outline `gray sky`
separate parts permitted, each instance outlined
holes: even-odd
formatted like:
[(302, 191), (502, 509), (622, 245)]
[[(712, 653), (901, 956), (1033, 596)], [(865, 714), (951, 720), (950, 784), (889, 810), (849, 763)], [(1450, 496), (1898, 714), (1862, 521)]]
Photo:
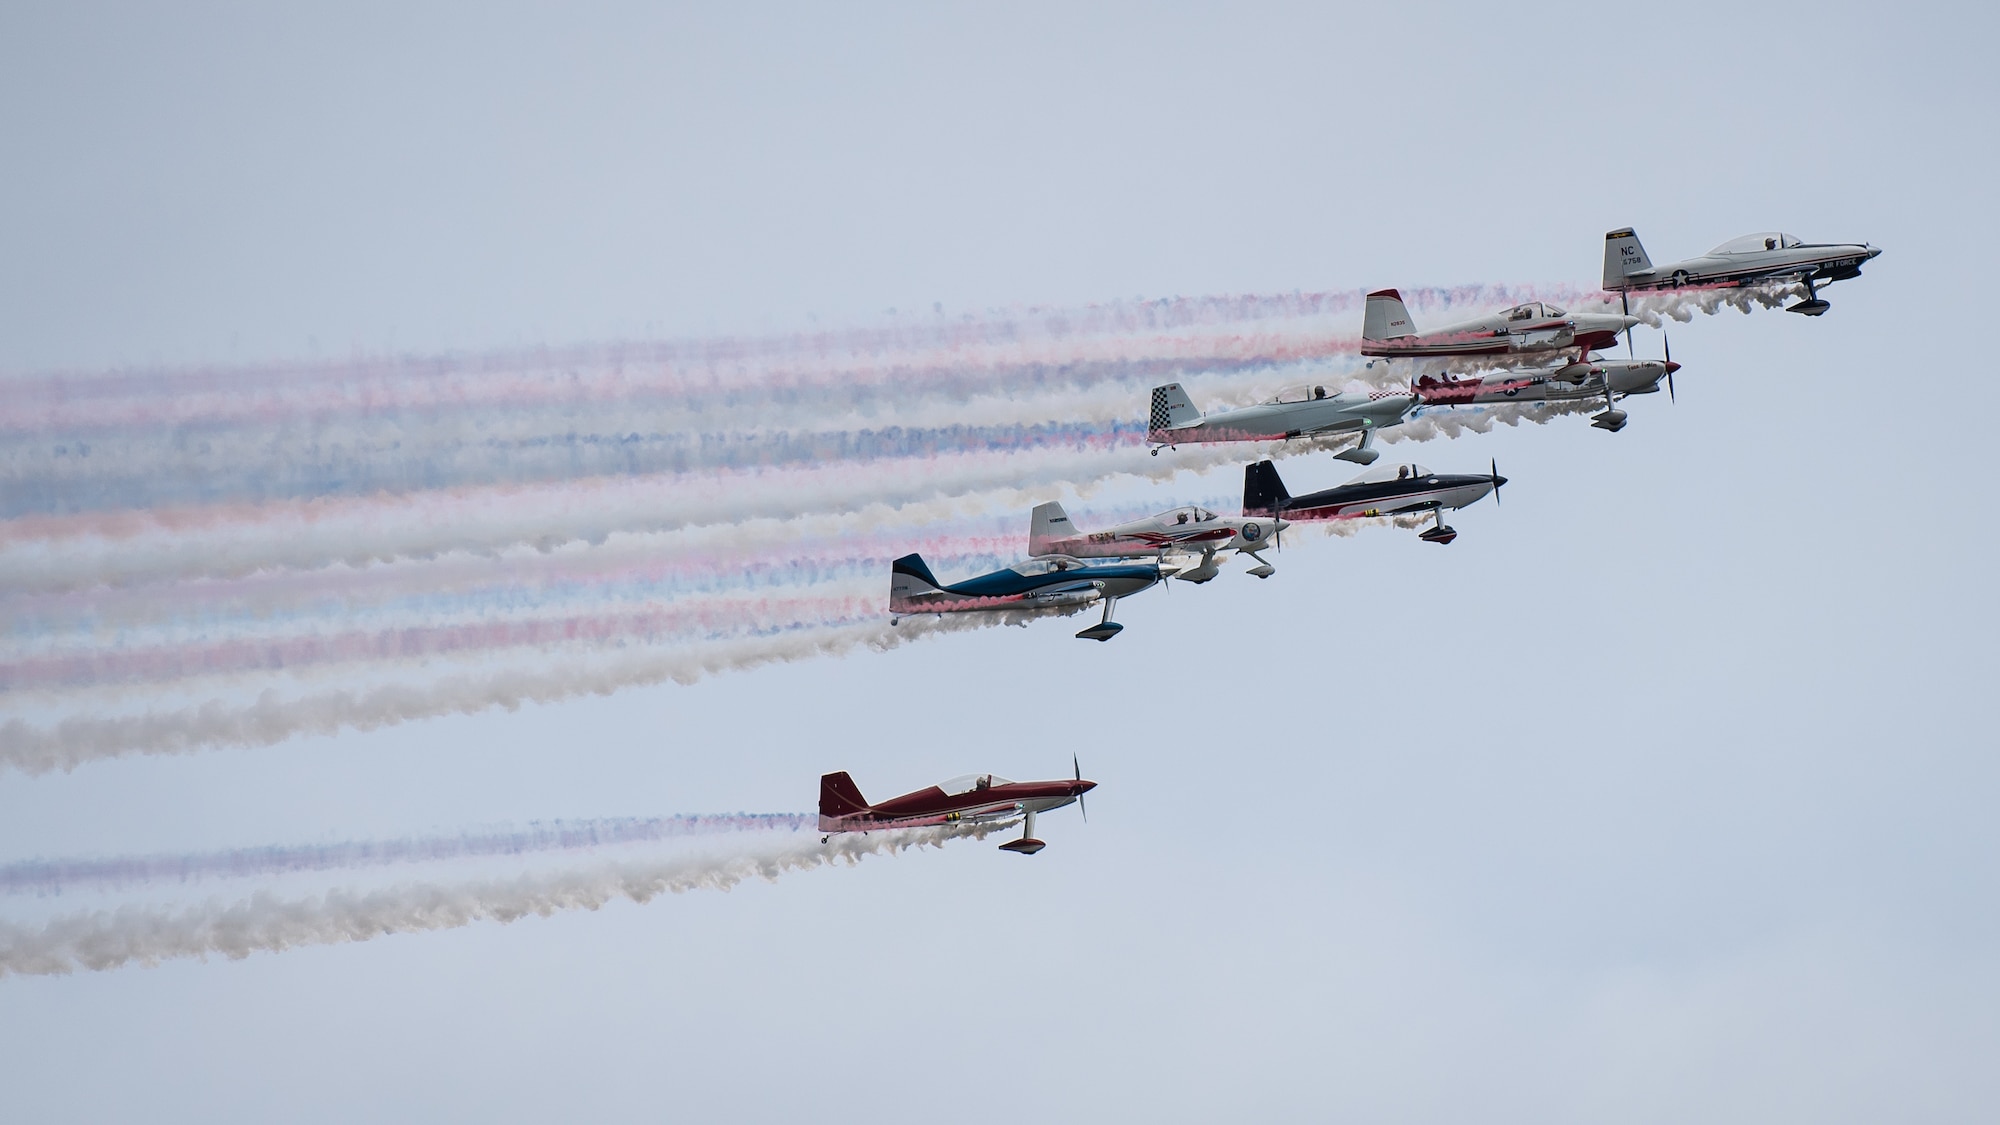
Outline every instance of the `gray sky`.
[[(1888, 248), (1820, 319), (1726, 313), (1672, 329), (1680, 403), (1642, 399), (1616, 437), (1572, 419), (1416, 448), (1433, 468), (1508, 474), (1506, 502), (1466, 509), (1448, 550), (1387, 530), (1287, 549), (1279, 575), (1133, 599), (1116, 644), (1082, 646), (1052, 623), (569, 703), (0, 782), (0, 858), (269, 843), (559, 817), (810, 807), (822, 771), (847, 767), (873, 796), (974, 769), (1053, 777), (1073, 750), (1098, 781), (1089, 824), (1055, 813), (1033, 862), (974, 844), (635, 906), (207, 963), (0, 983), (0, 1085), (22, 1121), (652, 1118), (819, 1120), (1335, 1117), (1387, 1121), (1971, 1120), (1991, 1112), (2000, 1005), (1992, 737), (1981, 720), (1996, 607), (1979, 359), (1960, 338), (1984, 323), (1995, 167), (1990, 13), (1825, 5), (1806, 21), (1734, 7), (1165, 10), (1143, 7), (662, 12), (651, 7), (62, 7), (0, 11), (0, 372), (303, 357), (874, 323), (886, 309), (1473, 282), (1595, 282), (1604, 230), (1633, 223), (1659, 260), (1768, 227)], [(1287, 462), (1294, 492), (1348, 475), (1325, 459)]]

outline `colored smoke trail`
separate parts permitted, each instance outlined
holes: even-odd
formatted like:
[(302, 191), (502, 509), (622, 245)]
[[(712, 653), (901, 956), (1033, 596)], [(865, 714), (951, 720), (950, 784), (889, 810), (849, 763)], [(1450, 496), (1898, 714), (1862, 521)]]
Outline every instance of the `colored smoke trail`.
[(436, 931), (488, 920), (505, 924), (532, 915), (544, 917), (568, 910), (596, 910), (620, 898), (644, 905), (662, 894), (701, 889), (728, 890), (753, 877), (775, 881), (780, 875), (928, 846), (941, 847), (951, 839), (979, 838), (1006, 826), (989, 824), (836, 835), (823, 844), (815, 834), (766, 840), (725, 853), (605, 864), (579, 869), (463, 883), (416, 883), (367, 892), (338, 891), (294, 900), (263, 892), (234, 902), (215, 901), (181, 908), (129, 907), (64, 914), (36, 927), (0, 922), (0, 975), (56, 975), (219, 954), (232, 959), (314, 945), (364, 941), (388, 934)]
[(686, 684), (715, 673), (844, 653), (864, 647), (880, 652), (938, 633), (1023, 624), (1041, 617), (1065, 615), (1075, 609), (998, 612), (906, 620), (893, 627), (876, 608), (865, 621), (664, 649), (616, 649), (541, 662), (534, 667), (454, 673), (423, 683), (400, 681), (375, 686), (321, 690), (286, 696), (268, 689), (246, 704), (216, 698), (195, 705), (123, 715), (73, 714), (44, 726), (13, 717), (0, 724), (0, 766), (36, 775), (134, 754), (181, 754), (209, 748), (269, 746), (301, 734), (331, 735), (344, 729), (367, 730), (419, 719), (549, 702), (669, 681)]
[(0, 864), (0, 894), (52, 894), (89, 887), (126, 887), (159, 882), (185, 883), (212, 878), (239, 878), (573, 850), (734, 833), (806, 831), (817, 825), (816, 813), (738, 813), (534, 822), (522, 830), (502, 826), (447, 835), (309, 845), (272, 846), (194, 853), (96, 858), (40, 859)]

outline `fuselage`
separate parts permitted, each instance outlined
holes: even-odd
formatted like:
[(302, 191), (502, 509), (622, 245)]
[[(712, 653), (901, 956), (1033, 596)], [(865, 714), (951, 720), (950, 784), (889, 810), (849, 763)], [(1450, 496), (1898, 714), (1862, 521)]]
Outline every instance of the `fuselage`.
[(1424, 473), (1401, 479), (1359, 481), (1284, 500), (1279, 514), (1291, 521), (1338, 520), (1462, 508), (1489, 494), (1504, 478), (1477, 475)]
[(1032, 560), (955, 584), (939, 586), (917, 585), (899, 586), (893, 582), (890, 610), (894, 614), (917, 614), (1073, 606), (1126, 596), (1146, 589), (1162, 580), (1158, 563), (1091, 565), (1067, 557)]
[(1421, 376), (1413, 387), (1425, 406), (1603, 399), (1607, 387), (1619, 395), (1657, 392), (1660, 382), (1680, 365), (1667, 361), (1597, 361), (1592, 364), (1601, 372), (1576, 382), (1556, 377), (1559, 369), (1509, 370), (1474, 378)]
[(1511, 309), (1430, 332), (1364, 340), (1360, 353), (1375, 357), (1419, 357), (1497, 355), (1602, 348), (1614, 342), (1620, 332), (1637, 323), (1639, 318), (1620, 314), (1571, 314), (1539, 302), (1530, 302)]
[(1324, 388), (1311, 388), (1295, 397), (1282, 396), (1270, 402), (1206, 414), (1198, 422), (1149, 434), (1151, 441), (1172, 444), (1278, 440), (1314, 434), (1349, 432), (1392, 426), (1401, 422), (1414, 403), (1407, 393), (1386, 391), (1325, 393)]
[(1863, 264), (1881, 254), (1881, 250), (1866, 244), (1806, 244), (1786, 234), (1744, 236), (1703, 255), (1634, 272), (1606, 287), (1616, 289), (1670, 289), (1703, 286), (1737, 286), (1778, 279), (1808, 279), (1816, 283), (1842, 280), (1858, 276)]
[(1084, 558), (1126, 558), (1232, 550), (1260, 551), (1267, 545), (1278, 520), (1220, 516), (1204, 508), (1190, 506), (1080, 536), (1050, 541), (1035, 551), (1039, 554), (1056, 554)]
[(867, 809), (839, 816), (820, 815), (819, 828), (822, 832), (866, 831), (956, 823), (1009, 820), (1031, 811), (1038, 813), (1066, 806), (1097, 785), (1084, 779), (1025, 782), (1016, 782), (990, 775), (978, 775), (963, 790), (953, 783), (946, 783), (870, 805)]

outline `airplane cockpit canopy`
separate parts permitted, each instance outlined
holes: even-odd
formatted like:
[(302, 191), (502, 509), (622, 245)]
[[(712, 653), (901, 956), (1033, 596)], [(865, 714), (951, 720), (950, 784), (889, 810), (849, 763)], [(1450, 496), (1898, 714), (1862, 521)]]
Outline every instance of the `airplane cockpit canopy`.
[(1073, 557), (1064, 555), (1051, 555), (1030, 559), (1016, 564), (1009, 569), (1024, 576), (1033, 576), (1080, 569), (1086, 564)]
[(1012, 784), (1011, 780), (995, 774), (966, 774), (939, 783), (938, 788), (948, 795), (955, 795), (998, 785)]
[(1543, 302), (1527, 302), (1508, 310), (1505, 316), (1510, 321), (1522, 321), (1559, 318), (1566, 315), (1563, 309)]
[(1189, 506), (1172, 510), (1162, 516), (1163, 521), (1170, 525), (1180, 525), (1209, 522), (1217, 518), (1215, 514), (1203, 508), (1195, 506)]
[(1330, 398), (1338, 392), (1322, 384), (1287, 387), (1270, 400), (1269, 404), (1289, 404)]
[(1401, 464), (1377, 464), (1346, 483), (1353, 484), (1388, 482), (1421, 478), (1427, 478), (1432, 475), (1429, 468), (1413, 463)]
[(1797, 237), (1780, 232), (1761, 232), (1730, 240), (1709, 251), (1714, 255), (1733, 255), (1799, 247), (1804, 244)]

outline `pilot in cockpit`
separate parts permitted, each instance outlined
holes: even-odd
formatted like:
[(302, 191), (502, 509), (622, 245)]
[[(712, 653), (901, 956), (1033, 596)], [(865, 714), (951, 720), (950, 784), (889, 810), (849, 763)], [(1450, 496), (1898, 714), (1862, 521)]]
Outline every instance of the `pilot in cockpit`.
[(1398, 467), (1397, 480), (1406, 480), (1409, 475), (1409, 468), (1406, 464)]
[(1324, 400), (1327, 396), (1324, 386), (1315, 386), (1313, 396), (1315, 400)]
[(1773, 250), (1777, 248), (1777, 239), (1770, 237), (1764, 238), (1764, 248), (1767, 250)]
[(983, 791), (989, 788), (991, 784), (991, 775), (981, 775), (976, 780), (974, 786), (975, 790)]
[(1190, 515), (1186, 512), (1179, 512), (1176, 520), (1177, 524), (1187, 524)]

